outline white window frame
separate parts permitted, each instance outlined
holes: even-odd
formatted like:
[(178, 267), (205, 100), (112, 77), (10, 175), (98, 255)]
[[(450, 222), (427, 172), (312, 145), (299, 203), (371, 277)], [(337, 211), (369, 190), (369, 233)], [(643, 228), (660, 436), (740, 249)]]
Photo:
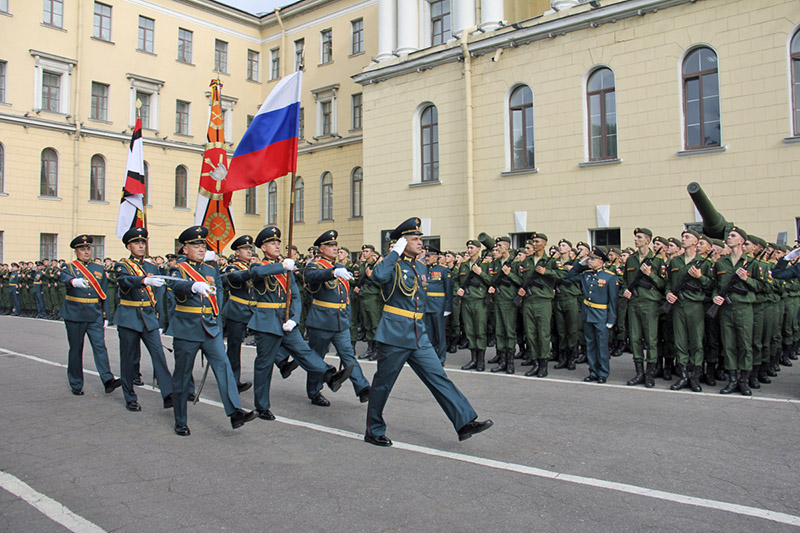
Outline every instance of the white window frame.
[(43, 77), (45, 71), (60, 76), (59, 103), (59, 111), (56, 113), (67, 115), (70, 109), (71, 81), (71, 72), (73, 67), (78, 64), (76, 60), (66, 58), (47, 53), (34, 50), (29, 50), (34, 59), (34, 102), (33, 109), (36, 111), (44, 111), (41, 106), (42, 102), (42, 95)]
[[(193, 31), (185, 28), (179, 27), (178, 30), (178, 45), (177, 49), (178, 53), (177, 61), (181, 63), (190, 65), (193, 64)], [(187, 58), (180, 56), (181, 32), (186, 32), (189, 38), (188, 40), (184, 39), (183, 42), (188, 42), (189, 46), (188, 55), (188, 61), (184, 60)], [(187, 55), (185, 48), (184, 50), (184, 55)]]
[(338, 83), (310, 91), (315, 98), (316, 114), (316, 134), (315, 138), (323, 137), (322, 131), (323, 125), (322, 108), (322, 104), (327, 102), (331, 103), (331, 132), (323, 136), (338, 136), (338, 95), (339, 85)]
[[(221, 39), (215, 39), (214, 46), (214, 72), (218, 72), (224, 74), (229, 74), (229, 42)], [(218, 61), (217, 52), (218, 52), (217, 47), (219, 43), (225, 46), (220, 50), (220, 58), (223, 58), (224, 54), (224, 69), (220, 69), (222, 61)]]
[[(93, 38), (106, 42), (112, 42), (113, 16), (113, 6), (102, 2), (94, 1), (93, 18)], [(108, 8), (109, 10), (108, 21), (109, 19), (108, 35), (107, 39), (102, 37), (102, 26), (100, 35), (94, 35), (95, 28), (94, 23), (94, 18), (98, 15), (96, 11), (98, 5)], [(102, 13), (99, 17), (103, 18)]]
[[(320, 31), (320, 57), (319, 65), (325, 65), (329, 64), (333, 62), (333, 43), (332, 28), (328, 28)], [(326, 62), (324, 59), (324, 43), (325, 41), (324, 36), (326, 33), (330, 33), (330, 41), (331, 45), (330, 50), (330, 56)]]
[(136, 120), (136, 95), (137, 91), (150, 94), (151, 98), (150, 107), (150, 123), (146, 129), (155, 131), (158, 134), (159, 127), (160, 89), (164, 85), (164, 81), (146, 77), (130, 73), (125, 75), (129, 79), (130, 85), (129, 126), (134, 127)]
[(187, 121), (186, 124), (186, 131), (178, 131), (177, 126), (176, 129), (175, 134), (179, 135), (190, 136), (192, 131), (191, 126), (191, 102), (186, 100), (176, 99), (176, 110), (175, 114), (176, 122), (176, 127), (178, 124), (178, 108), (179, 104), (185, 104), (186, 106)]
[[(247, 80), (249, 81), (260, 82), (260, 70), (261, 66), (260, 57), (260, 52), (252, 49), (247, 49)], [(254, 54), (255, 58), (254, 62), (251, 61), (251, 54)], [(252, 69), (251, 66), (255, 62), (255, 69)]]
[[(281, 48), (277, 47), (270, 50), (270, 72), (269, 81), (280, 79), (280, 49)], [(277, 73), (275, 67), (274, 69), (277, 60)]]
[[(155, 19), (141, 15), (139, 15), (137, 19), (137, 46), (136, 50), (142, 52), (150, 54), (155, 54)], [(142, 43), (142, 47), (139, 47), (139, 31), (142, 27), (141, 23), (143, 19), (153, 22), (151, 31), (152, 33), (151, 49), (147, 50), (147, 39), (145, 38)], [(148, 31), (147, 27), (145, 30)]]
[[(421, 127), (421, 121), (422, 113), (430, 106), (436, 107), (438, 112), (438, 106), (434, 103), (430, 101), (424, 101), (419, 104), (415, 110), (413, 115), (412, 124), (412, 181), (413, 184), (423, 183), (422, 178)], [(440, 144), (439, 162), (441, 171), (441, 146)], [(437, 183), (437, 181), (427, 181), (426, 183)]]
[[(301, 67), (304, 67), (305, 42), (303, 38), (294, 41), (295, 46), (294, 63), (294, 72), (301, 70)], [(301, 61), (298, 63), (298, 52), (300, 52)]]

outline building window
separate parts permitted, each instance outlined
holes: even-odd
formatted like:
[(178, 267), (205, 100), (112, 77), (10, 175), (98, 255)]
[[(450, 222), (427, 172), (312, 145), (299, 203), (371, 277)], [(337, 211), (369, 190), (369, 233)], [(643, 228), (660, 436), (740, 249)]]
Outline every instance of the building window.
[(47, 148), (42, 151), (41, 156), (40, 191), (40, 196), (45, 197), (57, 197), (58, 193), (58, 156), (55, 150), (51, 148)]
[(55, 259), (57, 256), (57, 234), (40, 233), (40, 260), (47, 259)]
[(295, 180), (294, 193), (294, 222), (303, 222), (304, 218), (304, 184), (303, 179), (298, 175)]
[(0, 193), (4, 192), (4, 179), (5, 175), (4, 168), (5, 170), (4, 164), (5, 150), (4, 146), (0, 142)]
[(174, 206), (180, 208), (187, 208), (187, 203), (188, 173), (187, 169), (184, 165), (179, 165), (175, 171), (175, 199)]
[(590, 230), (591, 234), (591, 243), (596, 246), (615, 247), (619, 248), (621, 244), (620, 229), (618, 228), (609, 228), (605, 229), (598, 229)]
[(721, 129), (717, 54), (709, 48), (702, 47), (689, 52), (683, 64), (684, 119), (686, 127), (685, 132), (685, 146), (686, 150), (721, 145)]
[(6, 98), (7, 62), (5, 61), (0, 61), (0, 103), (4, 103), (7, 101)]
[(136, 99), (141, 102), (141, 106), (139, 110), (140, 115), (142, 122), (142, 128), (147, 129), (151, 129), (151, 94), (140, 91), (136, 91)]
[(139, 16), (138, 31), (138, 50), (150, 53), (154, 53), (154, 20), (143, 16)]
[(96, 82), (92, 82), (91, 108), (90, 113), (90, 118), (95, 120), (108, 121), (108, 85)]
[(531, 169), (535, 167), (534, 160), (534, 135), (533, 112), (533, 95), (531, 90), (526, 84), (518, 87), (512, 92), (509, 102), (511, 137), (511, 170)]
[(352, 130), (358, 130), (362, 129), (362, 115), (363, 111), (362, 102), (362, 93), (352, 95)]
[(298, 138), (302, 140), (302, 139), (306, 138), (304, 136), (304, 108), (300, 108), (299, 110), (298, 125)]
[(43, 19), (44, 24), (60, 28), (63, 28), (63, 0), (44, 0)]
[(267, 192), (267, 224), (273, 225), (277, 223), (277, 185), (274, 180), (268, 183)]
[(324, 221), (333, 221), (333, 182), (331, 172), (324, 172), (321, 178), (321, 209), (320, 218)]
[(363, 42), (364, 36), (363, 23), (363, 19), (358, 19), (351, 22), (352, 39), (351, 40), (351, 55), (359, 54), (364, 52)]
[(615, 80), (613, 72), (607, 68), (600, 68), (591, 74), (588, 79), (587, 88), (589, 134), (589, 160), (604, 160), (617, 158), (617, 119), (615, 93)]
[(332, 101), (321, 102), (321, 126), (320, 135), (330, 135), (332, 131)]
[(248, 50), (247, 55), (247, 80), (252, 81), (259, 81), (259, 75), (260, 67), (259, 69), (260, 55), (258, 51)]
[(793, 119), (793, 134), (796, 136), (800, 135), (800, 30), (794, 36), (791, 43), (791, 59), (792, 81)]
[(431, 45), (434, 46), (444, 43), (451, 38), (451, 15), (450, 0), (437, 0), (430, 2), (431, 24)]
[(245, 190), (245, 214), (249, 214), (252, 215), (256, 214), (257, 198), (257, 192), (256, 187), (252, 187)]
[(192, 54), (193, 32), (179, 27), (178, 38), (178, 52), (177, 61), (190, 64), (192, 63)]
[(326, 64), (332, 62), (332, 29), (326, 29), (321, 32), (321, 57), (320, 64)]
[(141, 101), (142, 105), (140, 112), (142, 120), (142, 127), (151, 130), (159, 130), (159, 94), (164, 81), (154, 79), (132, 74), (126, 74), (130, 82), (130, 106), (129, 125), (134, 126), (137, 115), (136, 100)]
[(106, 41), (111, 41), (111, 21), (112, 7), (108, 5), (98, 2), (94, 2), (94, 25), (93, 36), (98, 39)]
[(105, 256), (105, 237), (97, 235), (92, 235), (92, 243), (90, 244), (91, 254), (91, 259), (94, 260), (98, 259), (103, 260)]
[(44, 71), (42, 77), (42, 93), (41, 108), (42, 110), (56, 113), (60, 112), (61, 75), (55, 73)]
[[(0, 0), (0, 12), (4, 13), (8, 13), (8, 0)], [(0, 263), (2, 260), (2, 255), (0, 252)]]
[(190, 103), (185, 101), (177, 100), (176, 103), (176, 117), (175, 132), (176, 134), (189, 135), (190, 127), (189, 128), (190, 107)]
[(150, 166), (147, 161), (143, 161), (144, 173), (144, 177), (145, 191), (143, 197), (143, 204), (146, 206), (150, 206), (149, 198), (150, 184)]
[(303, 69), (304, 65), (304, 39), (299, 39), (294, 42), (295, 48), (295, 60), (294, 71), (296, 72)]
[(355, 167), (351, 174), (351, 218), (362, 218), (363, 216), (362, 208), (363, 186), (363, 172), (361, 167)]
[(421, 182), (438, 181), (439, 177), (438, 124), (438, 113), (436, 107), (432, 105), (425, 108), (421, 115), (421, 171)]
[(105, 201), (106, 166), (106, 162), (102, 155), (96, 154), (91, 159), (90, 190), (90, 200), (95, 201)]
[(270, 80), (275, 80), (280, 78), (280, 48), (275, 48), (270, 51)]
[(214, 70), (221, 73), (228, 73), (228, 43), (217, 39), (215, 43)]

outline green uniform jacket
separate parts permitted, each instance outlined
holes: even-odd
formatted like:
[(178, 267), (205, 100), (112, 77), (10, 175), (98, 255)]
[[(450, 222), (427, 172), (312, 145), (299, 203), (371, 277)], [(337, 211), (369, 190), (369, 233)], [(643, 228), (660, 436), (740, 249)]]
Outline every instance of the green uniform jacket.
[[(667, 270), (667, 293), (674, 291), (686, 276), (689, 276), (688, 285), (684, 285), (683, 289), (679, 295), (681, 299), (694, 302), (705, 302), (705, 292), (713, 287), (713, 281), (711, 278), (712, 270), (710, 261), (702, 257), (698, 254), (692, 261), (687, 264), (686, 259), (683, 255), (678, 256), (670, 260)], [(698, 267), (701, 271), (701, 277), (696, 279), (691, 277), (688, 272), (692, 265), (699, 263)]]
[[(527, 295), (537, 298), (553, 299), (555, 294), (555, 287), (556, 279), (561, 277), (556, 260), (552, 257), (544, 255), (538, 259), (533, 255), (526, 258), (522, 263), (519, 269), (519, 274), (523, 285), (527, 284), (534, 275), (541, 285), (541, 287), (530, 283)], [(535, 270), (538, 266), (542, 266), (546, 269), (544, 274), (538, 274)]]
[(455, 293), (462, 288), (466, 291), (462, 299), (471, 300), (483, 299), (487, 294), (488, 287), (491, 283), (489, 271), (490, 263), (489, 259), (478, 259), (477, 261), (482, 271), (480, 275), (476, 274), (472, 275), (469, 281), (469, 286), (466, 286), (466, 282), (472, 267), (475, 263), (468, 261), (462, 262), (458, 269), (457, 275), (454, 278), (454, 285), (453, 289)]
[[(664, 298), (662, 292), (665, 288), (667, 267), (662, 259), (655, 256), (652, 250), (647, 254), (646, 258), (653, 258), (651, 264), (652, 269), (650, 276), (643, 277), (643, 281), (639, 283), (638, 290), (638, 296), (634, 295), (631, 298), (631, 302), (638, 298), (651, 301), (660, 301)], [(620, 295), (630, 287), (640, 270), (641, 264), (638, 251), (630, 255), (625, 264), (625, 273), (623, 279), (623, 284), (620, 290)]]
[(714, 270), (714, 284), (713, 297), (718, 296), (721, 290), (725, 288), (732, 277), (736, 276), (736, 270), (741, 267), (745, 268), (749, 275), (746, 281), (739, 280), (738, 285), (747, 289), (746, 293), (742, 294), (732, 291), (727, 295), (731, 302), (736, 303), (755, 303), (755, 292), (758, 288), (758, 282), (756, 278), (758, 273), (756, 262), (743, 255), (734, 266), (731, 256), (724, 256), (719, 259), (715, 265)]

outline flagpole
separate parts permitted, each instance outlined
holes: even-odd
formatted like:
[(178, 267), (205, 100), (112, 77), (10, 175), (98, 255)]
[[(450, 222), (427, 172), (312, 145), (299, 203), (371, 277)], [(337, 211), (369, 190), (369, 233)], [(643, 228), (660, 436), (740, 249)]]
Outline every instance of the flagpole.
[[(287, 258), (291, 257), (293, 238), (294, 215), (295, 197), (295, 191), (294, 187), (295, 183), (295, 172), (291, 172), (290, 190), (289, 223), (287, 251)], [(287, 292), (285, 316), (285, 321), (288, 321), (290, 317), (291, 291), (291, 281), (290, 276), (287, 275)]]
[[(144, 200), (147, 195), (147, 189), (148, 185), (149, 185), (145, 179), (145, 193), (143, 196), (142, 208), (144, 229), (148, 231), (147, 217), (146, 204)], [(137, 98), (136, 103), (136, 116), (137, 120), (141, 118), (141, 110), (142, 104), (141, 100)], [(146, 246), (145, 251), (145, 257), (149, 257), (149, 237), (145, 241)], [(146, 169), (142, 168), (143, 172)], [(143, 177), (147, 176), (145, 174)]]

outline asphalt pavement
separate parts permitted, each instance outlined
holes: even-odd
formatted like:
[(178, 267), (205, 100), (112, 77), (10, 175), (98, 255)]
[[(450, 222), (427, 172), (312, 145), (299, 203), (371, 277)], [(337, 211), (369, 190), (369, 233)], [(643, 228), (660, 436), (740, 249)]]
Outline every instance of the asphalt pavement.
[[(360, 404), (350, 383), (334, 394), (325, 389), (331, 407), (313, 407), (305, 395), (305, 374), (300, 368), (286, 381), (274, 372), (271, 399), (277, 421), (256, 420), (234, 431), (222, 409), (213, 375), (209, 376), (200, 403), (189, 407), (190, 438), (174, 435), (172, 411), (162, 409), (159, 391), (152, 389), (152, 366), (143, 347), (142, 371), (146, 386), (136, 388), (143, 412), (127, 412), (120, 389), (107, 396), (95, 372), (88, 340), (84, 350), (85, 396), (72, 396), (66, 378), (67, 341), (62, 322), (1, 316), (0, 327), (0, 532), (119, 531), (438, 531), (790, 531), (800, 526), (800, 468), (796, 465), (800, 435), (800, 364), (784, 368), (773, 384), (764, 386), (750, 398), (718, 395), (720, 385), (700, 393), (668, 391), (669, 382), (658, 379), (655, 389), (624, 386), (634, 373), (630, 353), (612, 360), (609, 384), (584, 384), (585, 364), (575, 371), (553, 370), (543, 379), (512, 375), (460, 371), (469, 356), (467, 349), (448, 356), (447, 373), (475, 407), (480, 419), (491, 418), (495, 426), (463, 443), (422, 382), (406, 367), (396, 383), (385, 413), (393, 448), (379, 448), (362, 442), (367, 404)], [(117, 374), (119, 363), (117, 332), (112, 328), (105, 331), (113, 372)], [(251, 380), (255, 347), (243, 347), (243, 380)], [(253, 408), (252, 389), (242, 394), (243, 407)], [(360, 361), (369, 380), (377, 363)], [(197, 359), (195, 380), (203, 374)]]

